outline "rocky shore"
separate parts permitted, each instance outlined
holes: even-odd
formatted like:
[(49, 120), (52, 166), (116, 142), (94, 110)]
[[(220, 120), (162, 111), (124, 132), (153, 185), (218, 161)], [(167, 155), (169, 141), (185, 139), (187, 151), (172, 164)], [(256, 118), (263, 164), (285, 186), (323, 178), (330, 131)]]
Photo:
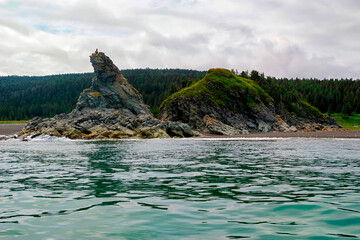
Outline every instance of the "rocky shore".
[(111, 139), (134, 138), (158, 138), (181, 137), (191, 137), (200, 135), (195, 131), (193, 131), (189, 125), (180, 122), (164, 121), (154, 118), (150, 111), (148, 106), (144, 104), (141, 94), (135, 88), (129, 84), (127, 80), (113, 63), (111, 59), (102, 52), (95, 51), (90, 57), (90, 61), (94, 69), (95, 75), (92, 81), (92, 86), (84, 90), (79, 97), (75, 108), (70, 114), (61, 114), (57, 115), (52, 118), (44, 119), (37, 117), (31, 120), (18, 134), (22, 139), (30, 136), (34, 137), (42, 134), (73, 139)]
[[(325, 131), (291, 132), (279, 132), (257, 133), (252, 133), (245, 135), (238, 135), (228, 136), (212, 134), (204, 132), (200, 132), (201, 136), (197, 136), (200, 138), (209, 138), (213, 139), (224, 138), (228, 139), (239, 138), (255, 138), (253, 139), (260, 138), (356, 138), (360, 139), (360, 131), (356, 130), (349, 130), (342, 129), (334, 131)], [(14, 138), (14, 135), (23, 128), (26, 124), (0, 124), (0, 140), (6, 140), (10, 138)]]

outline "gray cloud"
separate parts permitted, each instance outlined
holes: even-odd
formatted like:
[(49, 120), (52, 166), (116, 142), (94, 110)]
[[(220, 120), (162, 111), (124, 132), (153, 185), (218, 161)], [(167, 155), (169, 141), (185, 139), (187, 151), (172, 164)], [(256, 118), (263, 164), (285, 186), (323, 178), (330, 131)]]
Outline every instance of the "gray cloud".
[(14, 31), (20, 34), (28, 36), (32, 31), (32, 29), (25, 25), (16, 21), (16, 20), (9, 19), (1, 17), (0, 18), (0, 25), (1, 27), (5, 27)]
[(267, 1), (253, 0), (238, 1), (234, 0), (179, 0), (147, 1), (114, 0), (102, 1), (89, 0), (49, 1), (41, 0), (27, 1), (23, 0), (15, 1), (0, 0), (0, 42), (2, 46), (0, 50), (0, 75), (15, 74), (43, 75), (47, 74), (92, 71), (87, 58), (96, 47), (105, 52), (122, 68), (135, 68), (144, 67), (161, 68), (172, 67), (205, 70), (211, 67), (236, 68), (240, 70), (256, 69), (268, 75), (287, 77), (345, 77), (360, 78), (359, 55), (360, 46), (358, 42), (360, 31), (360, 4), (357, 0), (304, 2), (293, 0), (271, 0)]

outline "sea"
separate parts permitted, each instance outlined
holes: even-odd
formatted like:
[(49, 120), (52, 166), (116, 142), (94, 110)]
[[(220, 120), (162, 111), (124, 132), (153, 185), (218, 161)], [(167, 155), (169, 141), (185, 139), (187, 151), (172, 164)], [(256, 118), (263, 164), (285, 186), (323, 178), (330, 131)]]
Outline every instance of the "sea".
[(220, 138), (214, 139), (168, 139), (101, 141), (79, 141), (44, 136), (27, 141), (14, 140), (0, 141), (0, 239), (60, 239), (64, 240), (77, 239), (239, 239), (360, 239), (360, 139), (263, 138), (253, 139)]

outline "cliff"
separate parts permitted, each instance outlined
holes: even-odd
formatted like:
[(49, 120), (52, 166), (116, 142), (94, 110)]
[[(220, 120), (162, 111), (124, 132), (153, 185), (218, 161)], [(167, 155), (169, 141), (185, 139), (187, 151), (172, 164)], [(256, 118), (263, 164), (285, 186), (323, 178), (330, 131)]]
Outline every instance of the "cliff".
[(189, 124), (193, 128), (198, 130), (215, 134), (231, 135), (244, 134), (251, 132), (288, 131), (307, 131), (327, 129), (334, 129), (339, 127), (334, 120), (323, 114), (307, 103), (298, 98), (294, 97), (286, 102), (277, 102), (255, 82), (249, 79), (239, 77), (228, 70), (224, 69), (210, 69), (204, 78), (190, 86), (175, 93), (166, 99), (161, 106), (160, 111), (160, 116), (162, 120), (178, 121)]
[(61, 114), (57, 115), (52, 118), (44, 119), (37, 117), (31, 120), (18, 135), (24, 137), (28, 136), (32, 137), (43, 134), (61, 137), (64, 136), (73, 139), (92, 139), (125, 138), (188, 137), (198, 135), (187, 124), (168, 121), (161, 121), (153, 117), (147, 105), (144, 104), (141, 94), (132, 86), (128, 82), (109, 58), (102, 52), (95, 52), (90, 57), (90, 61), (94, 69), (95, 76), (92, 80), (92, 84), (90, 88), (85, 89), (79, 96), (75, 109), (70, 114)]

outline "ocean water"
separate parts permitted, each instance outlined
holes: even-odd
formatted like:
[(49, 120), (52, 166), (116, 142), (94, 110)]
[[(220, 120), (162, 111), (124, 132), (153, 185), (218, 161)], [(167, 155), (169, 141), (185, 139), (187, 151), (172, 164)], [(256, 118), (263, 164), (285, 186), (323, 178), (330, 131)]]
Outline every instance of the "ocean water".
[(11, 140), (0, 142), (0, 239), (191, 239), (360, 239), (360, 139), (301, 139), (215, 140), (175, 139), (119, 141), (77, 141), (48, 139), (26, 142)]

